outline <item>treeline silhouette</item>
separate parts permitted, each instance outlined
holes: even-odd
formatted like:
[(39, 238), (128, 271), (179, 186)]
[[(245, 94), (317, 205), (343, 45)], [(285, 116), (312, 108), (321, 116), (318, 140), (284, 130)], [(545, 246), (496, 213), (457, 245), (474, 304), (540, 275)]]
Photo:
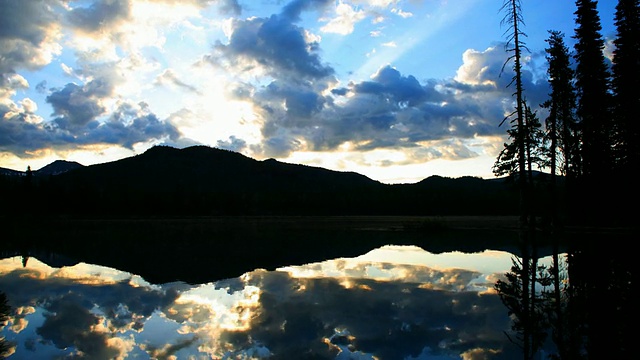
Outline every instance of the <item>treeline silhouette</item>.
[[(195, 146), (181, 149), (165, 146), (155, 146), (142, 154), (112, 162), (89, 166), (67, 163), (57, 163), (56, 171), (51, 171), (51, 167), (19, 174), (0, 176), (0, 194), (7, 205), (1, 208), (2, 215), (38, 214), (44, 216), (209, 216), (232, 215), (517, 215), (518, 198), (512, 182), (505, 178), (490, 180), (472, 177), (452, 178), (433, 176), (414, 184), (384, 184), (357, 173), (334, 171), (317, 167), (284, 163), (272, 159), (259, 161), (235, 152), (204, 146)], [(540, 197), (544, 197), (545, 191), (541, 188)]]
[[(553, 359), (600, 359), (632, 357), (631, 322), (636, 307), (631, 301), (635, 279), (633, 265), (634, 252), (631, 247), (637, 236), (636, 208), (639, 197), (636, 175), (640, 162), (638, 140), (640, 129), (635, 112), (640, 104), (638, 93), (640, 49), (640, 3), (636, 0), (618, 0), (613, 21), (617, 30), (612, 58), (606, 58), (596, 0), (577, 0), (574, 14), (576, 22), (574, 53), (565, 45), (562, 32), (550, 30), (547, 49), (549, 98), (541, 107), (549, 109), (544, 128), (527, 102), (522, 80), (522, 61), (526, 52), (523, 11), (519, 0), (504, 0), (501, 10), (505, 13), (503, 24), (508, 24), (506, 49), (510, 54), (504, 65), (512, 64), (515, 110), (502, 121), (512, 124), (507, 131), (509, 139), (493, 167), (497, 175), (517, 175), (520, 198), (520, 257), (513, 257), (513, 266), (505, 281), (498, 281), (495, 288), (513, 319), (511, 340), (522, 348), (524, 360), (540, 358), (542, 346), (549, 337), (558, 349), (547, 356)], [(563, 260), (556, 246), (551, 267), (540, 266), (538, 219), (542, 213), (551, 220), (544, 233), (558, 241), (567, 237), (566, 224), (579, 224), (592, 230), (572, 242)], [(531, 175), (534, 165), (551, 169), (547, 208), (536, 208), (536, 195)], [(563, 196), (556, 195), (556, 174), (564, 176)], [(621, 226), (630, 228), (624, 235), (605, 230)]]

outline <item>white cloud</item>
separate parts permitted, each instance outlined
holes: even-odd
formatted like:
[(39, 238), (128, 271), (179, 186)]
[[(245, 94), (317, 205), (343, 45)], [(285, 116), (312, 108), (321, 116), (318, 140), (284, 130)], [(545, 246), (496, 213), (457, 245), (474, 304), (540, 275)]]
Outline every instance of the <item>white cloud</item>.
[(364, 19), (366, 15), (363, 10), (356, 10), (351, 6), (342, 2), (341, 1), (335, 9), (337, 16), (329, 20), (325, 19), (321, 19), (321, 21), (328, 21), (327, 25), (322, 27), (321, 31), (329, 33), (335, 33), (345, 35), (352, 33), (354, 29), (355, 24)]
[(391, 10), (391, 12), (403, 18), (408, 18), (413, 16), (414, 15), (410, 12), (406, 12), (400, 9), (396, 8), (395, 8)]

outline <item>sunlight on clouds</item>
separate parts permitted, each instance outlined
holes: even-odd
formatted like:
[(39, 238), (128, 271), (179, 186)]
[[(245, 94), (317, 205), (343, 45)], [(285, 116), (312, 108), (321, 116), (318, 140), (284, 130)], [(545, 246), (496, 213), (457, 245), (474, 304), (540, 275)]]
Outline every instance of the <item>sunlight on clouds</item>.
[(110, 37), (105, 36), (97, 37), (86, 34), (78, 34), (78, 35), (68, 40), (69, 44), (73, 47), (86, 62), (93, 62), (116, 61), (120, 59), (120, 57), (117, 52), (117, 46)]
[(12, 103), (11, 97), (15, 96), (18, 89), (25, 89), (29, 88), (29, 82), (22, 76), (16, 73), (11, 74), (0, 74), (0, 81), (4, 84), (0, 88), (0, 104)]
[(241, 331), (249, 329), (251, 325), (251, 320), (254, 313), (259, 308), (260, 304), (259, 300), (261, 290), (255, 286), (247, 285), (240, 291), (229, 293), (227, 289), (219, 289), (209, 284), (205, 284), (185, 292), (176, 300), (176, 304), (194, 303), (206, 306), (211, 310), (212, 317), (215, 318), (214, 324), (221, 329), (232, 331)]
[[(353, 258), (342, 258), (298, 266), (290, 266), (276, 269), (288, 273), (291, 277), (300, 279), (333, 278), (345, 289), (357, 289), (367, 291), (373, 291), (372, 287), (362, 280), (367, 279), (379, 282), (402, 282), (423, 289), (455, 291), (476, 291), (482, 293), (488, 293), (493, 285), (485, 279), (492, 274), (507, 272), (511, 263), (511, 254), (504, 252), (489, 252), (478, 254), (466, 254), (457, 252), (436, 254), (432, 254), (414, 246), (386, 246), (374, 250), (369, 253)], [(459, 268), (460, 263), (469, 264), (463, 269)]]
[(184, 1), (164, 2), (139, 0), (132, 3), (131, 12), (132, 16), (136, 21), (148, 23), (150, 25), (171, 25), (190, 17), (197, 18), (201, 17), (199, 9), (194, 2)]
[(167, 39), (165, 33), (169, 31), (173, 31), (180, 27), (183, 30), (187, 29), (198, 34), (202, 29), (192, 24), (188, 19), (201, 19), (200, 10), (195, 3), (189, 2), (173, 2), (169, 3), (145, 1), (138, 1), (133, 3), (131, 12), (133, 20), (123, 30), (127, 34), (126, 40), (130, 47), (134, 49), (139, 49), (145, 46), (155, 46), (161, 50)]
[(325, 26), (321, 27), (321, 31), (329, 33), (334, 33), (342, 35), (346, 35), (353, 32), (355, 24), (364, 19), (366, 15), (363, 10), (356, 10), (351, 6), (342, 2), (335, 7), (336, 17), (329, 19), (323, 18), (319, 21), (328, 23)]
[(452, 139), (420, 142), (420, 146), (416, 147), (392, 149), (377, 149), (364, 152), (357, 149), (366, 143), (345, 142), (339, 146), (337, 151), (329, 152), (298, 151), (292, 153), (282, 161), (294, 163), (302, 163), (326, 168), (338, 171), (353, 171), (384, 183), (414, 183), (433, 175), (446, 175), (451, 177), (466, 176), (475, 176), (485, 178), (494, 178), (491, 168), (495, 160), (495, 154), (501, 148), (503, 139), (499, 137), (476, 137), (472, 139)]
[(399, 2), (397, 1), (399, 0), (370, 0), (364, 1), (360, 0), (356, 0), (355, 3), (360, 3), (364, 2), (374, 7), (382, 8), (386, 8)]
[(495, 52), (495, 47), (490, 47), (483, 51), (478, 51), (473, 49), (469, 49), (464, 52), (462, 56), (463, 60), (463, 63), (458, 70), (454, 79), (457, 81), (468, 84), (477, 85), (488, 85), (497, 86), (492, 75), (487, 76), (488, 71), (492, 70), (491, 64), (487, 64), (486, 54)]
[(312, 44), (316, 43), (320, 43), (322, 39), (323, 38), (319, 35), (314, 34), (307, 29), (304, 29), (304, 39), (307, 44), (307, 51), (312, 53), (313, 49), (311, 47)]
[[(33, 259), (29, 259), (28, 266), (29, 264), (29, 272), (24, 274), (26, 276), (42, 279), (47, 278), (55, 271), (55, 269), (44, 263), (35, 258)], [(0, 260), (0, 274), (5, 274), (9, 272), (13, 271), (17, 268), (23, 268), (23, 260), (21, 256), (14, 256), (16, 257), (7, 258)]]
[(133, 278), (132, 274), (106, 267), (97, 265), (92, 265), (84, 263), (79, 263), (73, 266), (63, 267), (53, 272), (50, 276), (57, 278), (71, 279), (78, 283), (88, 285), (115, 284)]
[(230, 135), (250, 143), (259, 143), (262, 139), (259, 121), (251, 102), (231, 100), (226, 97), (223, 80), (208, 81), (205, 88), (201, 90), (202, 94), (191, 99), (187, 99), (187, 107), (171, 116), (172, 122), (184, 136), (200, 143), (215, 146), (219, 140), (227, 140)]

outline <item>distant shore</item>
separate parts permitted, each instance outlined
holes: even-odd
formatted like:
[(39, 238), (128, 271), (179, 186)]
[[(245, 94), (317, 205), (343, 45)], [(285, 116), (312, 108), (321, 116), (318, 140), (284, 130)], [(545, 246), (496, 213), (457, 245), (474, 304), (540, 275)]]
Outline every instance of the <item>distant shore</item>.
[[(157, 283), (180, 280), (192, 283), (197, 283), (233, 277), (258, 268), (273, 269), (284, 266), (305, 264), (337, 258), (359, 256), (383, 245), (413, 245), (434, 253), (454, 251), (479, 252), (486, 250), (502, 250), (518, 254), (520, 241), (517, 216), (205, 216), (201, 217), (158, 217), (88, 218), (68, 217), (40, 218), (0, 219), (7, 238), (3, 245), (4, 254), (49, 253), (84, 262), (112, 267), (143, 276), (147, 280)], [(586, 237), (580, 231), (577, 239), (593, 238), (613, 242), (614, 237), (595, 232)], [(537, 238), (541, 247), (550, 244), (550, 237), (542, 232)]]

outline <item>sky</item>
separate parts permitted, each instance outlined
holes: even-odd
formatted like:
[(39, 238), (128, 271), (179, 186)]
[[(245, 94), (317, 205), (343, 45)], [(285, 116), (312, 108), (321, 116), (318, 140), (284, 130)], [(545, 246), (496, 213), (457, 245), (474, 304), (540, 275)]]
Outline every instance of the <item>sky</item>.
[[(512, 256), (509, 252), (491, 250), (470, 254), (456, 252), (433, 254), (415, 246), (386, 246), (354, 258), (340, 258), (304, 265), (290, 266), (272, 271), (257, 269), (235, 278), (190, 285), (180, 282), (153, 285), (137, 275), (107, 267), (83, 263), (61, 267), (53, 267), (31, 257), (23, 268), (21, 256), (0, 260), (0, 284), (12, 307), (6, 325), (0, 327), (0, 333), (11, 345), (11, 359), (78, 357), (121, 359), (171, 359), (200, 358), (231, 359), (302, 358), (312, 355), (319, 359), (496, 360), (520, 358), (521, 350), (504, 334), (510, 332), (511, 320), (493, 286), (512, 266)], [(546, 265), (550, 265), (550, 256), (540, 260)]]
[[(504, 50), (509, 28), (503, 21), (502, 0), (254, 0), (0, 0), (0, 167), (24, 171), (29, 165), (34, 171), (56, 160), (75, 161), (85, 165), (108, 162), (139, 154), (156, 145), (180, 147), (204, 145), (235, 151), (258, 160), (273, 158), (285, 162), (356, 172), (385, 183), (414, 183), (432, 175), (494, 177), (491, 168), (506, 139), (506, 127), (498, 125), (514, 109), (511, 66), (502, 67), (510, 54)], [(537, 106), (548, 97), (545, 51), (548, 30), (562, 31), (568, 48), (573, 47), (575, 1), (521, 0), (526, 51), (523, 76), (526, 99), (544, 121), (544, 111)], [(615, 30), (613, 19), (616, 0), (598, 1), (606, 55), (610, 58)]]

